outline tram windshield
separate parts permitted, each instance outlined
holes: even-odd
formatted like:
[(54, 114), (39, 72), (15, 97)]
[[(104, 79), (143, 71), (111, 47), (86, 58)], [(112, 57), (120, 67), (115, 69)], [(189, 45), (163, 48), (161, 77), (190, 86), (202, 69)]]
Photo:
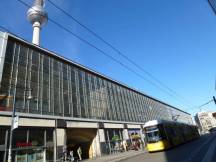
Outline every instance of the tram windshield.
[(160, 132), (159, 131), (158, 127), (154, 126), (155, 127), (150, 127), (146, 128), (146, 132), (147, 142), (150, 143), (159, 142), (157, 141), (161, 140)]

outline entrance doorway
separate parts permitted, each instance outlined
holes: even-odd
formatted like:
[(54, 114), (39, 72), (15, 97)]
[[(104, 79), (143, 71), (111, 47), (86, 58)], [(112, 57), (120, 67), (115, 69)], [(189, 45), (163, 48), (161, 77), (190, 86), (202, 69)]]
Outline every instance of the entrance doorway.
[(77, 158), (78, 158), (77, 148), (81, 147), (82, 153), (82, 159), (88, 159), (93, 157), (93, 153), (95, 148), (93, 143), (93, 139), (95, 138), (97, 131), (97, 129), (78, 128), (77, 128), (73, 128), (71, 129), (67, 129), (66, 134), (67, 132), (67, 150), (68, 152), (73, 151), (74, 157)]

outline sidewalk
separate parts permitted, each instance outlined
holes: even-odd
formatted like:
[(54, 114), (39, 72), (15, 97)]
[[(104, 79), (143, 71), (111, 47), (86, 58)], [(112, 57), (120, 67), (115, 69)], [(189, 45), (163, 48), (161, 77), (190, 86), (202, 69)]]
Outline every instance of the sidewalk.
[(131, 157), (146, 153), (148, 151), (144, 150), (134, 151), (135, 150), (131, 150), (123, 153), (119, 153), (111, 155), (107, 155), (100, 157), (92, 159), (85, 160), (82, 162), (116, 162), (118, 161), (127, 159)]

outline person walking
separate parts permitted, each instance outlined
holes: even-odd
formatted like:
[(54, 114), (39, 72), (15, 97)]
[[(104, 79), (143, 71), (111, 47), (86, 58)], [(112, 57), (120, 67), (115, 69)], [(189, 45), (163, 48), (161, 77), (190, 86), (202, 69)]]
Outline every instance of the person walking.
[(126, 140), (123, 140), (123, 146), (125, 153), (127, 150), (127, 144)]
[(79, 160), (82, 160), (82, 150), (80, 146), (79, 146), (77, 150), (77, 153), (79, 157)]
[(63, 154), (62, 158), (62, 162), (66, 162), (68, 157), (67, 156), (67, 151), (64, 151)]
[(75, 158), (74, 159), (73, 151), (70, 151), (70, 162), (74, 162)]

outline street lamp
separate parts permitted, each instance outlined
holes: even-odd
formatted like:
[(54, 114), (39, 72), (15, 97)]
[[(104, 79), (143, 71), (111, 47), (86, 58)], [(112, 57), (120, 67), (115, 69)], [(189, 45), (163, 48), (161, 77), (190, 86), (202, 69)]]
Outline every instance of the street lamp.
[[(13, 102), (12, 109), (13, 107), (12, 111), (11, 122), (11, 126), (9, 139), (9, 143), (8, 158), (8, 162), (11, 162), (12, 160), (12, 150), (13, 134), (13, 130), (17, 128), (16, 126), (15, 128), (15, 121), (16, 115), (15, 117), (16, 113), (15, 102), (16, 92), (16, 88), (15, 88), (16, 86), (15, 87), (14, 85), (13, 98)], [(33, 98), (31, 94), (32, 89), (27, 89), (29, 90), (25, 90), (28, 92), (28, 96), (26, 96), (27, 100), (29, 101)], [(17, 78), (16, 77), (15, 84), (15, 86), (17, 82)]]

